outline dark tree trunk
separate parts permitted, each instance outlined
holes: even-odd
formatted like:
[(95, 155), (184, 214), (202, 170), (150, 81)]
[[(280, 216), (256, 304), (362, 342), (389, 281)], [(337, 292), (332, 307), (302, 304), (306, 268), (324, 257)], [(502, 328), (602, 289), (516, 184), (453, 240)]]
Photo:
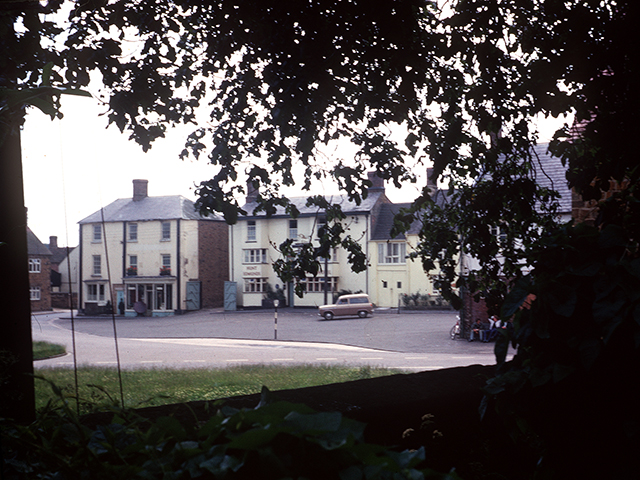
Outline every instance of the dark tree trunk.
[(35, 410), (29, 286), (27, 239), (26, 232), (27, 222), (24, 201), (19, 121), (10, 114), (0, 115), (0, 327), (0, 415), (22, 422), (28, 422), (34, 418)]

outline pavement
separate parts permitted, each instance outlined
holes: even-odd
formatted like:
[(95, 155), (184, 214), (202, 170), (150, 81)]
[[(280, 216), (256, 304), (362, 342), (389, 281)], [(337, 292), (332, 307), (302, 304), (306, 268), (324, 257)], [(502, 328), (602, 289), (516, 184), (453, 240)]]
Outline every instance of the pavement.
[(277, 363), (282, 364), (312, 363), (386, 367), (407, 371), (422, 371), (476, 364), (489, 365), (496, 364), (492, 344), (449, 339), (449, 330), (456, 320), (456, 311), (399, 312), (395, 310), (379, 311), (366, 319), (346, 318), (327, 321), (318, 316), (315, 309), (285, 309), (278, 310), (277, 319), (273, 310), (252, 310), (228, 312), (218, 309), (197, 311), (170, 317), (114, 317), (95, 317), (71, 316), (69, 310), (41, 313), (32, 317), (32, 334), (34, 341), (43, 340), (64, 344), (69, 352), (66, 356), (35, 362), (35, 367), (71, 367), (75, 365), (116, 366), (118, 361), (123, 369), (144, 368), (219, 368), (236, 365)]

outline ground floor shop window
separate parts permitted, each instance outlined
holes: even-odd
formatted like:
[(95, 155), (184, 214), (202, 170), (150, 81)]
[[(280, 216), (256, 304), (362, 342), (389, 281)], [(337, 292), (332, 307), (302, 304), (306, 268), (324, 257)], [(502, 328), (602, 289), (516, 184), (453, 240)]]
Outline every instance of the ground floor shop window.
[(134, 305), (138, 302), (144, 303), (147, 309), (152, 311), (163, 310), (173, 310), (173, 284), (156, 283), (146, 284), (141, 283), (137, 284), (128, 284), (126, 296), (126, 308), (130, 310), (134, 309)]
[(263, 293), (267, 291), (267, 278), (249, 278), (244, 280), (244, 292), (251, 293)]
[(101, 302), (105, 301), (105, 284), (87, 284), (87, 301), (92, 302)]
[[(325, 292), (325, 281), (324, 277), (309, 277), (304, 281), (302, 282), (304, 290), (307, 292)], [(338, 278), (336, 277), (327, 277), (327, 291), (332, 292), (336, 292), (337, 288)]]

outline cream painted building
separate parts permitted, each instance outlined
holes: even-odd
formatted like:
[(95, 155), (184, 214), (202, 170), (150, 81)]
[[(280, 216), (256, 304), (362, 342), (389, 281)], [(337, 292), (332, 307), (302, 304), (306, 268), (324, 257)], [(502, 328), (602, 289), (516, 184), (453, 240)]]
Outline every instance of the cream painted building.
[(195, 209), (193, 202), (181, 196), (148, 197), (146, 180), (133, 180), (133, 198), (116, 200), (103, 209), (80, 221), (79, 268), (79, 310), (86, 314), (105, 313), (113, 306), (116, 312), (131, 316), (139, 315), (162, 316), (203, 308), (222, 306), (224, 282), (228, 277), (228, 226), (220, 217), (202, 217)]
[[(290, 198), (291, 202), (299, 209), (300, 215), (294, 220), (281, 208), (268, 219), (264, 213), (252, 214), (256, 206), (256, 192), (250, 192), (244, 210), (250, 213), (240, 218), (230, 231), (230, 277), (236, 284), (237, 306), (245, 308), (258, 307), (262, 305), (268, 290), (282, 289), (288, 306), (314, 307), (333, 301), (333, 295), (339, 291), (362, 292), (369, 294), (373, 303), (379, 307), (396, 307), (400, 293), (432, 293), (433, 289), (419, 262), (407, 261), (405, 257), (417, 241), (417, 232), (408, 232), (408, 238), (389, 239), (389, 231), (393, 222), (393, 215), (401, 205), (391, 204), (386, 196), (383, 181), (372, 173), (368, 175), (373, 184), (366, 199), (359, 205), (349, 201), (345, 196), (337, 196), (327, 199), (332, 203), (339, 203), (347, 217), (344, 223), (348, 234), (360, 244), (367, 257), (369, 267), (363, 272), (355, 273), (351, 270), (346, 251), (337, 248), (317, 276), (307, 278), (303, 298), (295, 296), (293, 284), (283, 285), (273, 270), (272, 263), (281, 257), (276, 247), (289, 238), (302, 242), (317, 241), (318, 226), (325, 221), (322, 211), (306, 206), (306, 197)], [(325, 301), (325, 266), (327, 273), (328, 294)]]
[(389, 233), (393, 225), (393, 218), (401, 208), (408, 208), (410, 204), (384, 204), (377, 215), (376, 227), (373, 233), (369, 248), (372, 253), (370, 260), (370, 285), (369, 292), (370, 296), (379, 307), (396, 307), (401, 306), (401, 294), (409, 295), (418, 293), (424, 295), (437, 296), (438, 292), (434, 291), (433, 284), (423, 269), (420, 261), (414, 261), (406, 257), (414, 251), (418, 243), (418, 235), (419, 227), (416, 221), (406, 234), (391, 238)]

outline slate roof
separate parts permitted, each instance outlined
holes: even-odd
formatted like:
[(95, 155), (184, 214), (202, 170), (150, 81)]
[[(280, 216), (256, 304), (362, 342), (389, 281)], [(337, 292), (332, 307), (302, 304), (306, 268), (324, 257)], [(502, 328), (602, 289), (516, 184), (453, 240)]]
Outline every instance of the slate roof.
[[(387, 240), (391, 239), (390, 232), (394, 225), (393, 221), (394, 217), (399, 211), (402, 208), (409, 208), (411, 203), (390, 203), (386, 204), (382, 204), (377, 217), (375, 227), (372, 235), (371, 240)], [(416, 233), (419, 229), (418, 223), (416, 220), (412, 225), (408, 233)], [(393, 239), (397, 240), (405, 239), (405, 235), (401, 234)]]
[[(394, 238), (390, 238), (390, 232), (394, 224), (394, 216), (399, 212), (401, 208), (408, 208), (412, 206), (412, 203), (390, 203), (382, 204), (377, 217), (371, 240), (377, 241), (384, 240), (401, 240), (406, 238), (405, 235), (399, 235)], [(448, 202), (449, 196), (446, 190), (437, 190), (434, 198), (436, 203), (441, 206)], [(417, 235), (422, 227), (420, 217), (411, 224), (407, 234), (410, 235)], [(422, 215), (425, 211), (419, 211), (418, 216)]]
[[(324, 197), (331, 203), (340, 205), (344, 213), (349, 214), (363, 214), (370, 213), (376, 204), (385, 194), (383, 189), (376, 191), (370, 191), (367, 197), (358, 206), (355, 201), (350, 201), (347, 195), (331, 195)], [(302, 197), (289, 197), (290, 202), (297, 207), (300, 212), (300, 216), (311, 216), (318, 214), (318, 207), (314, 206), (310, 207), (306, 206), (307, 196)], [(242, 218), (266, 216), (263, 210), (254, 216), (253, 211), (259, 205), (255, 202), (248, 202), (242, 207), (248, 214)], [(277, 212), (271, 217), (289, 217), (283, 207), (277, 207)]]
[(550, 188), (557, 191), (562, 196), (558, 199), (561, 213), (571, 213), (572, 209), (572, 195), (571, 191), (567, 185), (566, 174), (566, 169), (559, 158), (551, 156), (548, 152), (548, 144), (541, 144), (534, 147), (534, 162), (536, 173), (536, 181), (540, 186)]
[(51, 256), (52, 254), (50, 250), (43, 244), (31, 230), (27, 226), (27, 239), (28, 255)]
[[(67, 247), (54, 247), (49, 244), (45, 244), (50, 251), (52, 255), (51, 262), (53, 264), (60, 264), (67, 256)], [(69, 255), (73, 251), (75, 247), (69, 247)]]
[[(211, 215), (204, 217), (197, 212), (192, 201), (182, 196), (160, 196), (158, 197), (146, 197), (137, 201), (130, 198), (116, 200), (103, 208), (105, 222), (119, 222), (165, 220), (173, 220), (177, 219), (223, 221), (222, 217), (218, 215)], [(79, 221), (79, 224), (99, 223), (103, 221), (102, 212), (98, 211)]]

